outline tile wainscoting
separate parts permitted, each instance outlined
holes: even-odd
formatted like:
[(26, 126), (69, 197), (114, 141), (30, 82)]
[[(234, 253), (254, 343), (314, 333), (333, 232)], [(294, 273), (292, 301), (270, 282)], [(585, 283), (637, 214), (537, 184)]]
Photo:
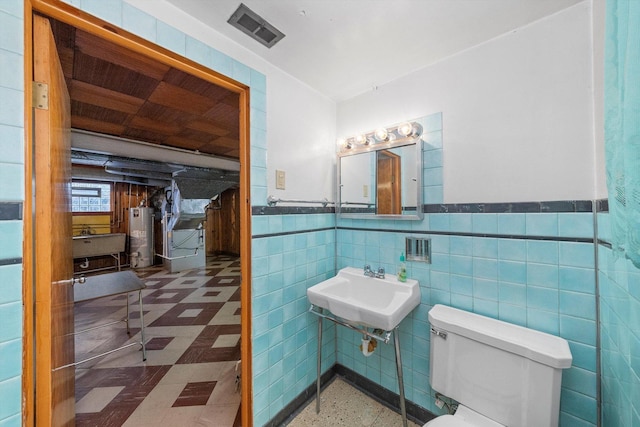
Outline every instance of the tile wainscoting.
[[(422, 221), (405, 221), (341, 219), (328, 212), (314, 213), (313, 208), (306, 208), (305, 213), (285, 213), (273, 207), (268, 210), (254, 207), (253, 226), (254, 288), (254, 319), (261, 319), (254, 323), (254, 360), (256, 408), (264, 407), (255, 416), (255, 425), (270, 424), (283, 416), (282, 409), (294, 402), (304, 402), (315, 379), (317, 325), (315, 317), (307, 313), (306, 288), (334, 275), (336, 270), (346, 266), (359, 267), (368, 264), (394, 271), (408, 235), (432, 238), (432, 264), (407, 262), (408, 276), (421, 281), (422, 303), (400, 326), (406, 396), (410, 404), (434, 414), (442, 413), (433, 403), (435, 397), (429, 386), (429, 327), (426, 313), (434, 304), (441, 303), (557, 335), (568, 340), (573, 354), (573, 367), (564, 373), (561, 406), (561, 426), (595, 426), (597, 422), (597, 346), (594, 222), (592, 201), (554, 201), (533, 203), (424, 205), (425, 217)], [(380, 346), (370, 358), (363, 358), (358, 350), (360, 336), (351, 330), (326, 326), (331, 335), (323, 340), (323, 372), (327, 374), (333, 365), (398, 394), (393, 346)], [(596, 201), (596, 210), (606, 209), (606, 202)], [(334, 242), (335, 258), (328, 256)]]

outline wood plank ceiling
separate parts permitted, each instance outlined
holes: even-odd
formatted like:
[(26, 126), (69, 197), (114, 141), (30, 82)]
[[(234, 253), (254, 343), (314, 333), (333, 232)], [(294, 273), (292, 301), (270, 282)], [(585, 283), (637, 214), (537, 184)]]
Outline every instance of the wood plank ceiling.
[(213, 84), (55, 20), (51, 20), (59, 55), (71, 98), (71, 128), (79, 129), (235, 159), (239, 159), (239, 95)]

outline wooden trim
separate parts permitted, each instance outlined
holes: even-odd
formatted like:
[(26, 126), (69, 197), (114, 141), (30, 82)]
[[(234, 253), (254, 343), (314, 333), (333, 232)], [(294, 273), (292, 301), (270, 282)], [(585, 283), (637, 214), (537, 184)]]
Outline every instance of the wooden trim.
[(253, 407), (252, 394), (252, 353), (251, 294), (251, 215), (250, 192), (250, 108), (250, 93), (247, 89), (240, 94), (240, 148), (239, 152), (240, 162), (240, 243), (241, 277), (241, 358), (242, 362), (241, 369), (241, 414), (242, 426), (253, 426), (252, 411)]
[(22, 388), (22, 426), (35, 426), (35, 386), (34, 367), (35, 361), (33, 340), (35, 315), (34, 310), (34, 268), (33, 195), (33, 145), (32, 130), (33, 126), (32, 107), (33, 51), (32, 29), (33, 29), (31, 0), (24, 0), (24, 123), (24, 188), (25, 192), (23, 222), (23, 268), (22, 273), (23, 317)]
[(30, 114), (32, 107), (31, 92), (32, 58), (33, 46), (31, 40), (32, 12), (37, 12), (66, 23), (136, 52), (239, 94), (240, 98), (240, 190), (241, 204), (240, 208), (241, 300), (241, 319), (242, 399), (241, 407), (242, 425), (249, 427), (253, 426), (251, 324), (251, 241), (250, 168), (250, 92), (249, 87), (217, 72), (139, 37), (58, 0), (25, 0), (25, 34), (29, 34), (25, 42), (25, 210), (25, 234), (23, 288), (25, 307), (23, 370), (23, 425), (27, 426), (34, 425), (34, 407), (33, 362), (34, 358), (32, 337), (34, 316), (31, 284), (33, 280), (33, 258), (31, 205), (31, 163), (33, 158)]

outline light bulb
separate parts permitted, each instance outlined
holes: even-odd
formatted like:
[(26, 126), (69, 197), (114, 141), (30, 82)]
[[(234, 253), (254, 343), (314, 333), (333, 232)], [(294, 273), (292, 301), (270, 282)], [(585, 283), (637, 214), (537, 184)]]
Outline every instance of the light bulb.
[(408, 122), (405, 122), (398, 126), (398, 132), (400, 135), (405, 137), (410, 136), (413, 132), (413, 127), (412, 123)]
[(368, 140), (365, 134), (359, 134), (355, 136), (355, 142), (360, 145), (366, 145), (368, 144)]
[(337, 144), (340, 150), (341, 149), (348, 149), (352, 148), (352, 145), (350, 141), (344, 138), (341, 138), (337, 140)]
[(375, 132), (375, 137), (378, 141), (385, 142), (389, 140), (389, 134), (386, 128), (378, 128)]

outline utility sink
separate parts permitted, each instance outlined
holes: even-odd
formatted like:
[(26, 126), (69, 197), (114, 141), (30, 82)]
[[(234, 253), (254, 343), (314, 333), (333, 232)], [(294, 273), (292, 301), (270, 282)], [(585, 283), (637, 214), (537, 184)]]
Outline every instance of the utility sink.
[(365, 276), (363, 270), (351, 267), (347, 267), (340, 270), (337, 275), (307, 289), (307, 295), (311, 304), (324, 309), (352, 324), (389, 331), (393, 330), (413, 309), (419, 305), (421, 297), (418, 280), (409, 279), (405, 282), (399, 282), (394, 275), (389, 275), (384, 279)]

